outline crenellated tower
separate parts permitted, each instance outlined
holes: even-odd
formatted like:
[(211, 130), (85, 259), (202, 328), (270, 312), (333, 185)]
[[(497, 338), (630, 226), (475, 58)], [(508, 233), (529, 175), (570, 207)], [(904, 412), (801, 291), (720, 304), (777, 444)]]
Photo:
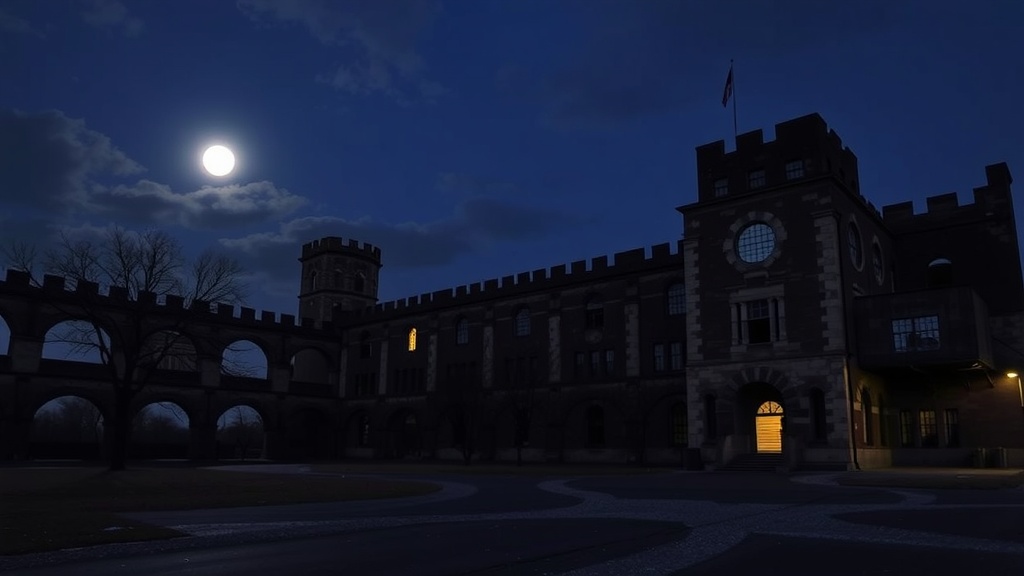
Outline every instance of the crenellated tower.
[(326, 237), (303, 245), (300, 260), (302, 266), (299, 299), (299, 317), (311, 318), (319, 322), (333, 320), (334, 310), (349, 311), (375, 306), (377, 300), (379, 272), (382, 266), (380, 249), (368, 243), (361, 243), (352, 239), (346, 241), (339, 237)]

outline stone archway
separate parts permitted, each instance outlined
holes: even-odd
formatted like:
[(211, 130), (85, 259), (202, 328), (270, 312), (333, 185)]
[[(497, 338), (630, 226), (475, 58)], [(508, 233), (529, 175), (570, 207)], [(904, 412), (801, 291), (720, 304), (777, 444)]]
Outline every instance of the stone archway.
[(421, 455), (420, 434), (419, 423), (416, 413), (408, 409), (401, 409), (392, 414), (388, 421), (388, 456), (397, 458), (417, 457)]
[(749, 382), (737, 388), (736, 399), (735, 424), (738, 435), (746, 439), (739, 447), (741, 452), (779, 454), (782, 452), (782, 434), (785, 403), (781, 391), (771, 384), (764, 382)]

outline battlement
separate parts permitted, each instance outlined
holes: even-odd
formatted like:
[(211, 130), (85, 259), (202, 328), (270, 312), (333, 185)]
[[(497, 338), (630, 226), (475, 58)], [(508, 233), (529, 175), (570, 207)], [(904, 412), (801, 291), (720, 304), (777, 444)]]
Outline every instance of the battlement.
[(344, 240), (340, 237), (324, 237), (302, 245), (302, 254), (300, 262), (314, 256), (327, 253), (340, 253), (357, 256), (365, 259), (369, 259), (379, 263), (381, 259), (381, 249), (370, 244), (353, 239)]
[(884, 222), (889, 226), (898, 229), (905, 229), (909, 227), (936, 225), (946, 225), (954, 221), (969, 221), (992, 218), (994, 216), (1012, 216), (1012, 200), (1010, 186), (1012, 178), (1005, 162), (985, 166), (987, 184), (973, 189), (973, 203), (961, 205), (955, 192), (926, 197), (926, 212), (915, 213), (912, 200), (884, 206), (882, 212)]
[(137, 304), (156, 307), (154, 314), (189, 315), (189, 321), (218, 324), (247, 329), (262, 329), (285, 330), (295, 332), (314, 333), (319, 336), (329, 336), (334, 327), (328, 321), (318, 326), (309, 318), (298, 319), (292, 314), (280, 314), (270, 311), (261, 311), (248, 307), (200, 301), (193, 301), (187, 307), (185, 298), (179, 295), (158, 295), (152, 292), (140, 292), (133, 303), (124, 287), (113, 286), (104, 288), (94, 282), (84, 281), (70, 282), (62, 276), (44, 275), (41, 284), (34, 283), (29, 273), (7, 268), (5, 280), (0, 280), (0, 298), (12, 297), (35, 301), (60, 303), (73, 308), (76, 300), (88, 299), (97, 306), (108, 306), (112, 309), (125, 308)]
[(797, 182), (804, 179), (829, 175), (843, 183), (851, 192), (859, 194), (857, 158), (835, 131), (830, 129), (820, 114), (814, 113), (775, 125), (775, 139), (766, 142), (761, 129), (737, 135), (735, 151), (726, 152), (724, 139), (696, 147), (698, 178), (698, 201), (706, 201)]
[(447, 308), (476, 304), (490, 300), (520, 296), (587, 283), (611, 279), (615, 277), (676, 267), (681, 273), (683, 260), (682, 244), (680, 240), (674, 244), (664, 243), (647, 248), (639, 248), (613, 254), (611, 262), (608, 255), (507, 276), (382, 303), (360, 310), (341, 313), (335, 322), (343, 325), (355, 322), (377, 321), (403, 315), (427, 313)]

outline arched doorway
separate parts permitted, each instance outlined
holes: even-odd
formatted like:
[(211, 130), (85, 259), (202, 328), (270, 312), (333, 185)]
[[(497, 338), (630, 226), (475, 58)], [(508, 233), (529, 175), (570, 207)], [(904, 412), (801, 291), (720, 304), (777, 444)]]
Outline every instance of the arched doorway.
[(782, 433), (783, 407), (776, 401), (765, 401), (757, 409), (755, 421), (756, 451), (760, 453), (782, 453)]

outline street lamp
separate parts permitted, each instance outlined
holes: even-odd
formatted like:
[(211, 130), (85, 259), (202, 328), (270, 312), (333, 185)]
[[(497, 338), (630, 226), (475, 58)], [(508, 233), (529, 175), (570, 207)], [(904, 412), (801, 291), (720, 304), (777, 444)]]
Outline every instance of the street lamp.
[(1006, 374), (1007, 377), (1013, 379), (1015, 378), (1017, 380), (1021, 406), (1024, 410), (1024, 388), (1022, 388), (1021, 379), (1018, 373), (1014, 371), (1008, 371)]

